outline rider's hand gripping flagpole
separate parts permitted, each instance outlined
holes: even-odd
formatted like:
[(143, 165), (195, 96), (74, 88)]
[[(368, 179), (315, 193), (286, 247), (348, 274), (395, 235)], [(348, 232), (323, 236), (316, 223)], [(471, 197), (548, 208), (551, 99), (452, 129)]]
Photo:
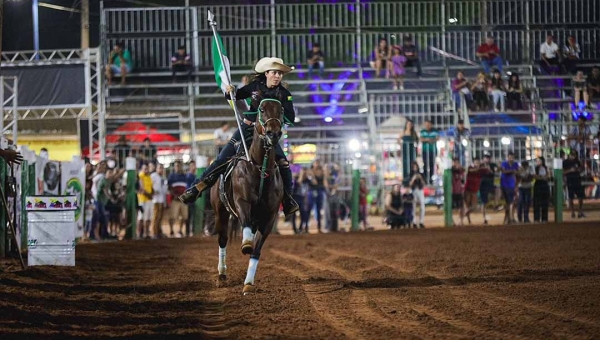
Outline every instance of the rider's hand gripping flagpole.
[[(231, 78), (228, 65), (228, 60), (225, 64), (226, 59), (222, 53), (221, 44), (221, 40), (218, 35), (216, 29), (217, 24), (214, 20), (214, 16), (209, 9), (208, 12), (208, 20), (213, 32), (213, 39), (215, 40), (216, 44), (215, 44), (219, 55), (221, 64), (226, 77), (227, 83), (231, 85)], [(250, 161), (250, 157), (246, 143), (245, 139), (244, 130), (242, 129), (241, 122), (242, 120), (240, 115), (235, 104), (236, 103), (235, 90), (230, 93), (231, 99), (233, 103), (232, 107), (235, 115), (237, 124), (242, 138), (241, 142), (242, 142), (247, 160)], [(215, 60), (212, 61), (215, 63)]]

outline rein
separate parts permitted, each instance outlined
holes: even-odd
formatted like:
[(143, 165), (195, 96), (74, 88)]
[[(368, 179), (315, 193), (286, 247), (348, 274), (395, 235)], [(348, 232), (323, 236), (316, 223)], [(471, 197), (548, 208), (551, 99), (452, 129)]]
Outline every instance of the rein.
[[(263, 192), (265, 180), (268, 176), (267, 171), (267, 167), (269, 152), (273, 146), (270, 146), (264, 143), (265, 134), (266, 136), (265, 128), (268, 122), (273, 121), (277, 121), (282, 127), (283, 125), (282, 119), (276, 118), (270, 118), (263, 122), (262, 114), (264, 111), (262, 104), (269, 101), (275, 102), (281, 105), (280, 101), (275, 99), (267, 98), (260, 101), (258, 109), (258, 113), (257, 122), (261, 125), (263, 133), (259, 133), (255, 127), (255, 130), (259, 136), (263, 141), (265, 151), (265, 154), (263, 158), (263, 162), (261, 168), (261, 176), (260, 180), (258, 197), (261, 198)], [(282, 109), (281, 116), (283, 116), (283, 107)]]

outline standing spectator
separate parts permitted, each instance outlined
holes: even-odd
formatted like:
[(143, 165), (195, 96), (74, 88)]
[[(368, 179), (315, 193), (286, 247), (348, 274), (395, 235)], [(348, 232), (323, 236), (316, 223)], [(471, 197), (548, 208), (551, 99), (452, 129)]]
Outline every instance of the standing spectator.
[(385, 205), (387, 214), (387, 223), (391, 228), (392, 230), (401, 228), (399, 227), (405, 224), (403, 220), (402, 211), (402, 198), (401, 189), (399, 183), (392, 186), (392, 191), (386, 195)]
[(591, 128), (586, 125), (586, 120), (583, 116), (578, 119), (578, 125), (573, 128), (570, 133), (568, 137), (570, 144), (571, 150), (577, 150), (580, 160), (584, 160), (589, 159), (590, 154), (590, 150), (587, 148), (587, 144), (590, 139), (592, 135)]
[[(183, 233), (185, 232), (185, 226), (189, 216), (188, 205), (177, 199), (173, 199), (171, 204), (170, 211), (169, 226), (170, 224), (170, 236), (174, 238), (174, 225), (176, 220), (180, 220), (180, 230), (176, 237), (183, 237)], [(168, 178), (168, 187), (169, 191), (174, 198), (178, 197), (184, 193), (187, 187), (187, 176), (184, 174), (181, 160), (174, 161), (174, 171)]]
[(469, 81), (464, 77), (464, 71), (457, 71), (456, 78), (452, 81), (451, 86), (453, 99), (455, 103), (455, 108), (456, 112), (461, 112), (463, 101), (462, 99), (464, 96), (466, 108), (471, 106), (472, 98)]
[(503, 195), (505, 202), (505, 215), (504, 224), (509, 224), (514, 223), (514, 201), (516, 189), (516, 175), (519, 169), (519, 165), (514, 159), (514, 152), (508, 152), (507, 161), (502, 162), (500, 172), (501, 170), (501, 187)]
[[(298, 173), (294, 175), (293, 197), (295, 201), (299, 204), (300, 220), (300, 224), (298, 226), (296, 221), (297, 217), (296, 212), (290, 216), (291, 220), (292, 227), (295, 234), (300, 234), (303, 229), (305, 221), (306, 223), (306, 230), (308, 230), (308, 219), (304, 220), (304, 214), (306, 214), (306, 195), (308, 191), (308, 187), (305, 181), (305, 171), (302, 167)], [(307, 213), (310, 214), (310, 211)]]
[(547, 74), (556, 74), (560, 63), (560, 51), (559, 47), (553, 40), (552, 35), (548, 35), (546, 41), (540, 45), (540, 53), (541, 57), (540, 64)]
[(222, 122), (219, 128), (215, 129), (214, 133), (215, 145), (217, 149), (217, 154), (220, 154), (225, 146), (231, 139), (233, 135), (234, 131), (230, 127), (229, 122)]
[(460, 221), (459, 225), (463, 227), (464, 217), (464, 168), (460, 165), (459, 158), (453, 158), (452, 173), (452, 207), (459, 210)]
[(424, 166), (424, 176), (427, 183), (431, 183), (432, 177), (435, 173), (435, 164), (437, 152), (437, 147), (436, 143), (438, 139), (439, 135), (437, 130), (433, 129), (431, 120), (425, 120), (425, 129), (422, 130), (420, 134), (420, 138), (422, 142), (422, 150)]
[(138, 203), (141, 208), (141, 210), (138, 216), (138, 231), (137, 236), (140, 238), (144, 237), (149, 238), (150, 236), (149, 232), (152, 219), (153, 207), (152, 199), (153, 197), (153, 185), (150, 173), (149, 165), (143, 164), (139, 173), (139, 180)]
[(186, 51), (186, 46), (182, 45), (178, 47), (177, 52), (171, 57), (172, 66), (173, 82), (177, 81), (176, 80), (176, 72), (184, 72), (187, 74), (188, 82), (191, 78), (192, 70), (192, 62), (190, 56)]
[(309, 185), (310, 191), (309, 196), (308, 211), (314, 208), (315, 210), (315, 216), (317, 223), (318, 232), (321, 233), (321, 211), (323, 207), (323, 200), (326, 194), (328, 185), (328, 181), (325, 177), (325, 173), (323, 168), (319, 160), (315, 160), (312, 165), (311, 169), (309, 169), (307, 173), (307, 177), (310, 182)]
[(580, 56), (580, 52), (581, 52), (579, 44), (576, 42), (575, 37), (571, 35), (568, 37), (567, 41), (563, 47), (563, 63), (562, 63), (564, 67), (566, 72), (573, 74), (576, 72), (577, 64), (579, 60)]
[(314, 43), (311, 50), (307, 54), (307, 62), (309, 71), (308, 74), (309, 78), (312, 77), (312, 73), (314, 68), (319, 67), (319, 76), (323, 78), (324, 72), (324, 60), (325, 56), (324, 52), (320, 49), (320, 44)]
[(157, 149), (151, 142), (150, 138), (146, 137), (143, 142), (143, 144), (141, 148), (140, 149), (140, 155), (139, 155), (144, 163), (156, 163)]
[(508, 104), (508, 108), (515, 111), (519, 110), (523, 110), (522, 96), (523, 94), (523, 88), (520, 81), (519, 74), (513, 73), (510, 77), (508, 83), (507, 100)]
[(468, 144), (471, 134), (469, 129), (465, 128), (464, 124), (464, 120), (459, 119), (457, 128), (455, 129), (454, 136), (454, 157), (458, 158), (460, 163), (463, 168), (466, 167), (466, 148)]
[(122, 169), (125, 168), (125, 161), (127, 157), (130, 157), (130, 154), (131, 148), (128, 143), (125, 135), (120, 135), (119, 138), (118, 143), (115, 147), (114, 150), (116, 154), (117, 166), (117, 167)]
[(413, 121), (408, 118), (405, 123), (405, 127), (399, 138), (399, 143), (401, 144), (402, 160), (403, 182), (407, 184), (410, 180), (410, 168), (411, 164), (415, 161), (417, 151), (416, 146), (419, 140), (418, 136), (415, 129)]
[(368, 209), (368, 202), (367, 197), (369, 192), (367, 187), (365, 178), (361, 178), (359, 185), (359, 223), (362, 222), (363, 224), (363, 228), (365, 231), (371, 229), (367, 221)]
[(411, 190), (409, 183), (404, 184), (405, 191), (402, 197), (402, 205), (403, 209), (402, 211), (403, 221), (402, 226), (406, 225), (409, 229), (412, 224), (413, 226), (413, 216), (414, 196)]
[(391, 52), (386, 39), (382, 38), (379, 41), (378, 45), (374, 52), (375, 54), (375, 61), (376, 77), (379, 78), (382, 70), (386, 70), (386, 78), (389, 78), (389, 74), (387, 71), (388, 67), (387, 61), (391, 58)]
[(587, 77), (587, 87), (590, 101), (596, 98), (600, 98), (600, 67), (596, 66), (597, 67), (593, 67), (591, 75)]
[[(109, 214), (108, 235), (109, 238), (116, 238), (120, 230), (121, 224), (121, 219), (125, 202), (125, 193), (119, 180), (109, 182), (108, 187), (108, 199), (105, 207)], [(106, 174), (108, 178), (109, 177), (116, 173), (114, 169), (109, 169)]]
[(416, 67), (418, 77), (421, 77), (422, 71), (417, 46), (414, 44), (411, 36), (406, 36), (404, 39), (404, 43), (402, 49), (403, 53), (407, 60), (404, 67)]
[(480, 72), (477, 77), (476, 81), (472, 84), (471, 89), (472, 94), (473, 92), (473, 97), (475, 104), (475, 109), (478, 111), (486, 111), (489, 107), (489, 97), (488, 93), (489, 87), (489, 81), (485, 73)]
[(302, 168), (298, 177), (298, 179), (294, 188), (296, 190), (298, 197), (302, 200), (300, 212), (300, 224), (298, 229), (298, 233), (308, 233), (308, 228), (310, 220), (311, 202), (311, 195), (310, 186), (311, 182), (308, 178), (309, 170)]
[(574, 100), (575, 110), (578, 110), (580, 101), (583, 96), (584, 103), (586, 108), (590, 106), (590, 102), (589, 93), (587, 87), (587, 83), (582, 71), (578, 71), (576, 75), (572, 80), (573, 86)]
[[(153, 206), (152, 221), (152, 238), (156, 239), (163, 236), (162, 233), (162, 222), (164, 210), (166, 203), (166, 189), (164, 175), (164, 166), (159, 163), (156, 167), (156, 171), (152, 172), (150, 176), (152, 181), (153, 194), (152, 199)], [(153, 163), (151, 163), (152, 167), (154, 167)]]
[[(480, 190), (482, 180), (483, 176), (487, 175), (490, 171), (489, 167), (482, 167), (481, 163), (479, 158), (473, 158), (473, 165), (469, 166), (467, 171), (465, 187), (464, 197), (466, 208), (465, 216), (466, 216), (470, 225), (471, 221), (470, 215), (475, 209), (477, 205), (477, 194)], [(484, 223), (486, 223), (485, 216), (484, 214)], [(482, 200), (483, 202), (483, 195)], [(485, 205), (484, 210), (485, 212)]]
[[(500, 71), (494, 70), (493, 77), (491, 81), (491, 94), (493, 98), (494, 110), (496, 112), (500, 112), (500, 111), (504, 112), (505, 108), (505, 97), (507, 91), (503, 80)], [(498, 101), (500, 104), (500, 110), (498, 110)]]
[(582, 184), (581, 173), (583, 171), (583, 167), (578, 158), (576, 150), (572, 150), (569, 154), (569, 158), (563, 162), (564, 175), (566, 179), (566, 183), (568, 194), (569, 204), (571, 208), (571, 217), (575, 219), (575, 210), (574, 199), (577, 195), (579, 206), (577, 218), (581, 218), (586, 217), (583, 213), (584, 188)]
[[(484, 170), (481, 177), (481, 183), (479, 191), (482, 203), (482, 212), (485, 226), (488, 224), (486, 209), (489, 199), (490, 194), (494, 194), (497, 198), (495, 185), (494, 183), (498, 167), (495, 163), (491, 163), (491, 157), (489, 154), (485, 154), (483, 158), (482, 170)], [(496, 207), (498, 204), (497, 199), (496, 201)]]
[[(416, 213), (416, 206), (418, 201), (420, 209), (419, 228), (425, 228), (424, 224), (425, 210), (425, 199), (424, 190), (425, 180), (422, 173), (420, 171), (418, 163), (414, 160), (411, 164), (410, 185), (412, 192), (414, 200), (413, 201), (413, 213)], [(416, 221), (414, 221), (414, 227), (417, 227)]]
[(493, 64), (502, 74), (503, 66), (503, 61), (500, 56), (500, 52), (499, 47), (495, 44), (493, 36), (488, 36), (485, 43), (481, 44), (478, 48), (476, 52), (476, 56), (481, 59), (482, 66), (486, 75), (490, 74), (491, 68), (490, 68)]
[[(195, 221), (195, 217), (196, 211), (195, 202), (191, 203), (188, 203), (188, 217), (186, 225), (186, 234), (189, 236), (193, 236), (194, 225)], [(188, 164), (188, 171), (186, 175), (186, 181), (188, 189), (194, 184), (196, 180), (196, 175), (197, 169), (195, 161), (191, 160)], [(207, 234), (206, 231), (208, 231), (204, 229), (205, 235), (209, 236), (213, 233)]]
[(404, 78), (405, 70), (404, 66), (407, 60), (398, 46), (393, 46), (393, 55), (391, 59), (390, 67), (392, 76), (394, 80), (394, 85), (393, 89), (396, 90), (401, 89), (399, 90), (404, 90)]
[(550, 173), (546, 166), (544, 157), (539, 157), (536, 161), (534, 190), (533, 191), (534, 222), (548, 222), (548, 209), (550, 197), (550, 189), (549, 185)]
[(108, 85), (111, 85), (113, 76), (121, 76), (121, 85), (125, 85), (126, 79), (127, 74), (131, 73), (133, 66), (131, 55), (130, 51), (125, 48), (124, 41), (116, 43), (112, 51), (110, 52), (108, 62), (106, 66), (105, 73), (107, 79)]
[(533, 169), (529, 166), (529, 162), (523, 161), (520, 168), (518, 172), (519, 184), (519, 191), (518, 214), (518, 221), (524, 223), (530, 223), (529, 214), (529, 210), (531, 205), (531, 201), (533, 182), (534, 177), (535, 173)]

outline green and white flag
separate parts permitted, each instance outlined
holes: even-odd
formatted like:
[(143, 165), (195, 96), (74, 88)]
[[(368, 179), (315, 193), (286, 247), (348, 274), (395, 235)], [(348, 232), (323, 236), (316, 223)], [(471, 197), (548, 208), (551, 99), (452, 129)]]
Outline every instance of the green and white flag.
[[(226, 50), (222, 42), (220, 35), (216, 32), (216, 37), (217, 38), (213, 37), (212, 44), (212, 55), (214, 67), (215, 77), (218, 86), (225, 95), (226, 91), (226, 87), (230, 84), (228, 79), (227, 74), (231, 75), (230, 68), (229, 60), (227, 56)], [(242, 100), (238, 100), (236, 103), (239, 112), (244, 112), (249, 110), (249, 100), (246, 101)], [(223, 56), (223, 62), (220, 56), (218, 47), (220, 47), (220, 50)], [(228, 102), (233, 110), (233, 103), (230, 99)]]

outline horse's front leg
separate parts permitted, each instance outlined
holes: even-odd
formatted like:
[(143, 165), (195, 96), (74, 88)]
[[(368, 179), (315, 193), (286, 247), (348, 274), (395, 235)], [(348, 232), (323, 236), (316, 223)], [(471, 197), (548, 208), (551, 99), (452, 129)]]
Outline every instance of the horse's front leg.
[(254, 241), (254, 250), (250, 257), (246, 278), (244, 283), (244, 287), (243, 292), (245, 296), (255, 291), (255, 277), (257, 268), (261, 254), (262, 248), (274, 225), (278, 216), (275, 212), (273, 219), (272, 218), (264, 224), (265, 228), (261, 228), (256, 234)]
[(240, 200), (235, 201), (236, 208), (238, 213), (239, 221), (242, 227), (242, 241), (241, 250), (244, 255), (248, 255), (253, 253), (254, 249), (254, 234), (252, 230), (251, 209), (251, 205), (247, 202)]

